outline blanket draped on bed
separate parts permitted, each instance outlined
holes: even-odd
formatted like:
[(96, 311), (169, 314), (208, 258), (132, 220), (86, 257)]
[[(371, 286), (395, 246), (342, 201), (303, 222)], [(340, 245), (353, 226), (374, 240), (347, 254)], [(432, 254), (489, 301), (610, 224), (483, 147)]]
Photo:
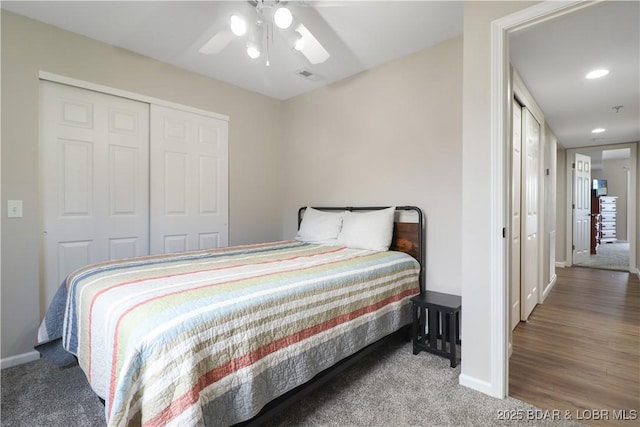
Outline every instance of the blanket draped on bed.
[(40, 328), (38, 339), (40, 346), (61, 336), (65, 351), (76, 356), (94, 391), (105, 400), (105, 415), (109, 425), (230, 425), (253, 417), (269, 401), (306, 381), (350, 354), (409, 323), (409, 298), (418, 292), (419, 263), (408, 255), (397, 252), (379, 252), (309, 244), (294, 240), (178, 254), (143, 257), (88, 266), (71, 274), (55, 299)]

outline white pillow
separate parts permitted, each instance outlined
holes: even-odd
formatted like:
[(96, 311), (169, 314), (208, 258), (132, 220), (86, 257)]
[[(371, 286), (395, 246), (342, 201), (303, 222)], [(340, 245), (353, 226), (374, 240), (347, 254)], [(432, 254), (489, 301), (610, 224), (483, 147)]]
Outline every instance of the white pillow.
[(295, 239), (304, 242), (334, 245), (342, 226), (344, 212), (328, 212), (306, 207), (299, 230)]
[(361, 212), (353, 212), (349, 211), (345, 212), (343, 220), (342, 228), (338, 236), (336, 244), (340, 246), (381, 251), (387, 251), (392, 241), (395, 207), (388, 208), (375, 211)]

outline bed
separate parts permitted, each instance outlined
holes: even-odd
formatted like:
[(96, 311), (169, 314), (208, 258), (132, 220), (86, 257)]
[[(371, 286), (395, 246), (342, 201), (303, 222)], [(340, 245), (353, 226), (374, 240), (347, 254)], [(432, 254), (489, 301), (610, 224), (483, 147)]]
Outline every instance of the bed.
[[(260, 423), (320, 378), (367, 351), (371, 345), (410, 324), (409, 299), (423, 288), (422, 214), (417, 207), (408, 206), (392, 208), (300, 208), (298, 235), (294, 240), (112, 261), (79, 269), (68, 277), (53, 301), (38, 333), (38, 346), (46, 346), (60, 338), (63, 349), (77, 361), (97, 395), (104, 400), (107, 425), (232, 425), (238, 423)], [(388, 250), (381, 250), (375, 238), (361, 239), (363, 232), (379, 226), (375, 219), (391, 213)], [(409, 211), (416, 219), (410, 223), (398, 219)]]

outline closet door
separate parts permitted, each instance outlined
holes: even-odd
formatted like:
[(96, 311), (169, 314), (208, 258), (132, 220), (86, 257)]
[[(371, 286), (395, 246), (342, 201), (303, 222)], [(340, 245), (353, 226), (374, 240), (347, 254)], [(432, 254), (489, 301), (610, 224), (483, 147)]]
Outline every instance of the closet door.
[(156, 254), (222, 247), (228, 245), (228, 123), (223, 120), (170, 108), (151, 105), (151, 152), (150, 237), (151, 253)]
[(576, 153), (573, 162), (573, 222), (573, 263), (576, 264), (588, 261), (590, 257), (591, 241), (591, 157), (589, 156)]
[(521, 291), (521, 320), (527, 320), (538, 301), (539, 283), (539, 238), (538, 227), (539, 185), (540, 137), (541, 132), (540, 125), (528, 109), (523, 106), (522, 111), (522, 178), (523, 182), (522, 197), (522, 230), (521, 234), (522, 244), (521, 278), (522, 282)]
[(45, 288), (42, 302), (47, 306), (63, 279), (75, 269), (88, 264), (109, 260), (149, 254), (149, 212), (148, 208), (149, 192), (148, 180), (149, 172), (149, 104), (60, 84), (42, 81), (40, 88), (41, 95), (40, 128), (43, 207)]
[(521, 308), (520, 304), (521, 296), (521, 223), (522, 163), (522, 132), (521, 128), (522, 118), (522, 107), (514, 98), (513, 103), (512, 128), (512, 182), (511, 187), (512, 191), (511, 204), (511, 252), (510, 275), (511, 290), (510, 293), (510, 304), (511, 308), (510, 317), (512, 330), (518, 325), (521, 319)]

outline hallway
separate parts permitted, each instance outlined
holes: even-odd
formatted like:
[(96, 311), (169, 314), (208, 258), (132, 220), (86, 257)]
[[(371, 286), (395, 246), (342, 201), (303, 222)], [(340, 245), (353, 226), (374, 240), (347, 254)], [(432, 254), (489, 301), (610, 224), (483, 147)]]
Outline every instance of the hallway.
[(557, 269), (557, 282), (544, 304), (538, 305), (527, 322), (521, 322), (513, 331), (513, 353), (510, 359), (509, 395), (545, 409), (558, 409), (563, 415), (567, 409), (572, 416), (581, 415), (589, 418), (599, 411), (607, 410), (607, 419), (597, 420), (582, 418), (581, 422), (591, 425), (635, 425), (634, 422), (615, 420), (622, 415), (636, 419), (640, 418), (640, 282), (637, 276), (622, 272), (572, 267)]

